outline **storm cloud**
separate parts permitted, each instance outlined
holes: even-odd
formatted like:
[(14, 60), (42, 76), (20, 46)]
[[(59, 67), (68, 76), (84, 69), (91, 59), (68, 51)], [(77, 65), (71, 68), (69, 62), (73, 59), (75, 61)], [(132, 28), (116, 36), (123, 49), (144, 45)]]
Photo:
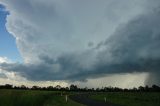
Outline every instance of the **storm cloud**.
[(0, 68), (7, 71), (16, 73), (30, 80), (34, 80), (38, 81), (45, 80), (70, 80), (74, 81), (79, 80), (84, 81), (88, 78), (93, 78), (115, 73), (123, 73), (146, 72), (150, 73), (150, 76), (145, 83), (153, 83), (160, 84), (160, 79), (158, 78), (160, 67), (160, 7), (160, 2), (157, 0), (149, 1), (151, 0), (120, 0), (122, 1), (112, 0), (88, 1), (84, 0), (80, 1), (76, 0), (61, 1), (39, 0), (13, 0), (11, 1), (1, 0), (1, 3), (6, 6), (7, 11), (10, 13), (7, 17), (7, 21), (6, 26), (8, 31), (15, 37), (18, 48), (25, 63), (0, 63)]

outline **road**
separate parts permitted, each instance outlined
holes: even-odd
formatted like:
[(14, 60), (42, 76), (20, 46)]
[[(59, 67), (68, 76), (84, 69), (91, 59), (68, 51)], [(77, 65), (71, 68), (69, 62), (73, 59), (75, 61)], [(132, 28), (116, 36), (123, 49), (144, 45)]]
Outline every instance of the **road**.
[(72, 99), (72, 100), (85, 105), (90, 106), (119, 106), (121, 105), (117, 105), (110, 103), (106, 102), (108, 103), (92, 100), (94, 99), (89, 98), (89, 94), (78, 94), (76, 95), (70, 95), (69, 98)]

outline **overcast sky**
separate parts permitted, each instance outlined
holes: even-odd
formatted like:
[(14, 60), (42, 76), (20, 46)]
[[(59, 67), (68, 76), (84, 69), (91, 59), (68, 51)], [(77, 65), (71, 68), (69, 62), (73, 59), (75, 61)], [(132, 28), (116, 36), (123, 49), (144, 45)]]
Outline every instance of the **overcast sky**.
[[(59, 83), (62, 85), (66, 86), (71, 83), (77, 84), (80, 86), (98, 87), (105, 86), (132, 87), (142, 85), (160, 84), (160, 47), (160, 4), (159, 0), (0, 0), (1, 25), (0, 28), (5, 29), (0, 31), (0, 38), (3, 42), (0, 51), (0, 82), (19, 84), (24, 83), (28, 85), (41, 83), (42, 82), (50, 82), (47, 84)], [(9, 45), (7, 48), (6, 44)]]

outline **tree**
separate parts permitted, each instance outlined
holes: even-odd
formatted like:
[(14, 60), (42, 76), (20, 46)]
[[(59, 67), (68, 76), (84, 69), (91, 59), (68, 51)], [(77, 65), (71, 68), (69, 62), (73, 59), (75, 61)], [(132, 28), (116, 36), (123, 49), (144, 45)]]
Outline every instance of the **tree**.
[(160, 91), (160, 87), (156, 85), (152, 85), (152, 90), (155, 91)]
[(30, 89), (37, 90), (41, 88), (38, 86), (32, 86), (32, 88)]
[(12, 89), (13, 87), (13, 85), (7, 84), (5, 84), (5, 88), (8, 89)]
[(75, 85), (71, 84), (70, 87), (70, 88), (71, 91), (75, 91), (79, 88)]
[(54, 89), (53, 86), (49, 86), (48, 85), (47, 90), (53, 90)]
[(62, 88), (60, 87), (62, 86), (58, 85), (54, 87), (59, 90)]
[(21, 85), (20, 89), (26, 89), (28, 88), (24, 85)]
[(140, 91), (144, 91), (145, 88), (143, 86), (139, 86), (139, 88), (138, 88)]

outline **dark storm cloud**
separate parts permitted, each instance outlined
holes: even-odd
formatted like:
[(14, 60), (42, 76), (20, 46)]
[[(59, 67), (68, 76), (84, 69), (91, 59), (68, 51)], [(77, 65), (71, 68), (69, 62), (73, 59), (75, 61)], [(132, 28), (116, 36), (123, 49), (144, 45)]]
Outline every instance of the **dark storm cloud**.
[[(98, 77), (102, 76), (106, 74), (121, 73), (144, 72), (149, 72), (151, 76), (147, 79), (146, 83), (153, 83), (160, 84), (160, 79), (158, 78), (160, 69), (160, 10), (159, 6), (160, 4), (158, 0), (155, 0), (155, 2), (147, 3), (149, 4), (148, 9), (143, 13), (131, 19), (125, 23), (119, 25), (113, 34), (109, 38), (107, 35), (106, 40), (97, 44), (93, 42), (87, 43), (90, 48), (86, 49), (79, 50), (77, 45), (72, 42), (71, 45), (67, 45), (71, 40), (65, 37), (59, 37), (66, 34), (65, 33), (59, 34), (58, 39), (57, 41), (62, 40), (63, 42), (57, 42), (52, 40), (53, 36), (49, 36), (46, 39), (43, 35), (39, 37), (40, 38), (33, 36), (38, 39), (36, 45), (34, 42), (35, 39), (32, 40), (34, 44), (28, 45), (28, 40), (24, 39), (24, 43), (28, 46), (29, 50), (28, 53), (28, 49), (24, 50), (24, 45), (21, 46), (21, 41), (19, 44), (22, 49), (21, 51), (25, 58), (29, 60), (29, 62), (23, 63), (1, 63), (0, 68), (7, 71), (12, 71), (16, 72), (30, 80), (73, 80), (71, 81), (79, 80), (84, 81), (90, 77)], [(54, 57), (54, 53), (59, 51), (57, 58)], [(43, 40), (45, 40), (47, 44), (44, 46)], [(52, 51), (52, 46), (58, 48), (53, 48), (56, 51)], [(84, 34), (79, 32), (74, 34), (79, 34), (83, 35)], [(69, 51), (80, 50), (77, 52), (71, 52)], [(90, 37), (83, 39), (84, 40), (89, 39)], [(77, 25), (79, 29), (80, 25)], [(79, 31), (85, 31), (84, 29)], [(52, 45), (54, 41), (55, 45)], [(31, 62), (33, 58), (34, 62)], [(75, 37), (72, 36), (71, 39)], [(59, 46), (54, 46), (57, 44)], [(30, 49), (29, 47), (34, 47)], [(93, 46), (98, 45), (95, 47)]]
[[(159, 69), (159, 65), (160, 51), (159, 47), (160, 43), (160, 32), (159, 30), (160, 26), (159, 19), (160, 21), (160, 16), (159, 11), (157, 11), (149, 14), (138, 17), (136, 19), (129, 22), (125, 25), (120, 26), (117, 30), (114, 35), (113, 35), (98, 47), (97, 49), (101, 49), (99, 48), (104, 47), (107, 49), (99, 53), (99, 57), (100, 61), (104, 61), (105, 64), (105, 58), (108, 63), (107, 58), (111, 60), (110, 61), (111, 63), (122, 64), (129, 64), (125, 66), (127, 66), (130, 64), (134, 66), (135, 65), (139, 66), (139, 68), (145, 69), (145, 65), (153, 68), (153, 70)], [(105, 54), (109, 54), (111, 56), (104, 58)]]
[[(159, 49), (160, 43), (160, 13), (158, 9), (157, 11), (136, 17), (136, 19), (129, 21), (127, 24), (119, 26), (119, 27), (113, 35), (104, 42), (100, 43), (98, 48), (89, 50), (84, 53), (78, 54), (68, 54), (61, 56), (56, 60), (53, 59), (47, 56), (39, 56), (43, 63), (37, 65), (33, 64), (1, 64), (1, 69), (8, 70), (17, 72), (31, 80), (85, 80), (86, 78), (100, 75), (105, 74), (118, 73), (139, 72), (147, 72), (154, 73), (159, 75), (160, 65), (160, 47)], [(82, 66), (80, 62), (85, 62), (87, 58), (91, 59), (92, 58), (96, 58), (96, 61), (88, 68)], [(95, 51), (99, 52), (93, 57), (89, 57), (90, 53), (95, 53)], [(84, 60), (80, 60), (88, 54)], [(99, 51), (102, 47), (104, 50)], [(152, 76), (157, 77), (153, 73)], [(54, 68), (58, 65), (57, 69)]]

